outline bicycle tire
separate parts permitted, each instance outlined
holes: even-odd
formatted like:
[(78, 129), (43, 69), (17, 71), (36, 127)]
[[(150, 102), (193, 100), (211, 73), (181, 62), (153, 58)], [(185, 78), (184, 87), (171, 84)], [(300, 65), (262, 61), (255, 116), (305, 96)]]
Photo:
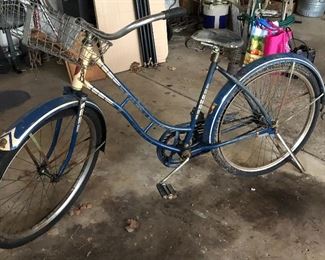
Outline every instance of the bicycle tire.
[[(280, 167), (291, 159), (289, 154), (281, 142), (270, 136), (265, 136), (264, 151), (262, 148), (263, 142), (259, 147), (254, 145), (250, 149), (249, 145), (255, 141), (264, 137), (256, 137), (231, 145), (219, 148), (212, 151), (214, 159), (225, 169), (230, 173), (235, 175), (254, 176), (265, 174), (273, 171)], [(295, 105), (300, 106), (297, 102), (300, 97), (296, 94), (297, 100), (293, 98), (295, 93), (301, 94), (301, 98), (304, 97), (301, 86), (297, 84), (299, 79), (303, 82), (308, 90), (309, 97), (304, 98), (306, 102), (311, 101), (319, 96), (320, 90), (318, 83), (315, 77), (308, 68), (301, 64), (296, 64), (289, 61), (285, 62), (279, 62), (270, 66), (266, 64), (243, 80), (243, 83), (257, 96), (257, 89), (253, 90), (252, 83), (264, 76), (273, 75), (277, 77), (272, 83), (271, 78), (262, 84), (260, 96), (264, 95), (273, 96), (274, 99), (280, 97), (276, 92), (285, 85), (279, 80), (289, 81), (292, 69), (291, 81), (295, 81), (295, 88), (286, 87), (291, 90), (292, 97), (289, 105), (287, 107), (292, 110), (297, 109), (290, 103), (295, 102)], [(292, 137), (293, 133), (298, 131), (293, 126), (296, 122), (285, 131), (281, 130), (281, 135), (287, 135), (285, 139), (288, 143), (292, 138), (292, 145), (290, 142), (290, 148), (295, 155), (305, 144), (314, 130), (320, 110), (320, 99), (309, 106), (308, 118), (300, 132), (298, 137)], [(236, 116), (230, 108), (235, 107), (235, 100), (245, 103), (242, 92), (239, 88), (235, 88), (229, 96), (220, 112), (220, 117), (213, 126), (212, 132), (215, 142), (220, 142), (225, 141), (225, 136), (231, 128), (231, 124), (225, 131), (224, 124), (240, 122), (232, 127), (239, 127), (241, 122), (244, 122), (242, 117), (241, 121), (229, 120), (230, 116)], [(281, 97), (280, 100), (267, 101), (260, 97), (262, 104), (273, 117), (275, 107), (279, 109), (279, 122), (285, 124), (294, 118), (297, 120), (302, 120), (302, 115), (297, 119), (297, 114), (294, 113), (286, 119), (280, 119), (284, 104), (286, 104), (282, 102), (290, 99)], [(253, 166), (254, 157), (258, 162), (264, 154), (272, 158), (267, 162), (263, 157), (263, 162), (259, 165)], [(248, 113), (244, 107), (239, 107), (237, 113)], [(272, 159), (273, 150), (280, 154), (278, 158)], [(285, 128), (279, 124), (278, 130), (280, 134), (280, 127)], [(290, 120), (287, 119), (294, 115)], [(237, 133), (235, 137), (241, 134)], [(290, 93), (284, 92), (285, 95)]]
[[(23, 174), (28, 175), (37, 175), (30, 177), (34, 183), (34, 190), (30, 197), (29, 206), (34, 208), (27, 210), (27, 214), (24, 214), (24, 219), (21, 221), (13, 216), (4, 219), (3, 213), (5, 203), (3, 199), (6, 194), (10, 185), (6, 184), (6, 179), (12, 168), (10, 168), (17, 160), (21, 165), (21, 158), (24, 158), (26, 166), (28, 161), (23, 156), (24, 148), (31, 149), (30, 136), (14, 151), (0, 153), (0, 199), (3, 203), (0, 207), (0, 217), (2, 224), (0, 224), (0, 248), (10, 249), (21, 246), (35, 239), (50, 229), (54, 224), (58, 222), (74, 203), (84, 188), (97, 162), (99, 151), (96, 147), (100, 146), (100, 142), (102, 135), (102, 130), (99, 117), (93, 110), (85, 107), (84, 114), (80, 129), (89, 127), (90, 138), (84, 138), (86, 144), (89, 139), (89, 145), (87, 153), (87, 157), (84, 158), (84, 162), (76, 160), (74, 165), (72, 160), (75, 160), (75, 155), (82, 156), (83, 147), (84, 143), (81, 145), (77, 143), (74, 153), (62, 179), (56, 184), (52, 184), (57, 194), (62, 194), (57, 189), (61, 183), (60, 190), (61, 192), (64, 183), (69, 183), (74, 169), (78, 169), (82, 165), (75, 181), (58, 202), (51, 203), (53, 197), (49, 197), (47, 193), (50, 189), (48, 184), (46, 192), (43, 194), (45, 178), (37, 176), (39, 172), (28, 172)], [(70, 108), (61, 112), (42, 122), (32, 131), (34, 137), (38, 139), (42, 147), (49, 147), (50, 140), (46, 146), (45, 141), (38, 137), (43, 129), (53, 129), (54, 123), (61, 119), (64, 120), (70, 117), (74, 118), (78, 115), (78, 110), (74, 108)], [(55, 148), (61, 149), (64, 145), (69, 147), (69, 142), (66, 142), (60, 146), (59, 141), (65, 139), (64, 134), (67, 133), (67, 139), (70, 134), (68, 130), (68, 126), (62, 124), (62, 129), (60, 133), (59, 140)], [(59, 168), (58, 165), (53, 166), (56, 159), (64, 158), (68, 150), (64, 150), (57, 155), (54, 150), (51, 168)], [(49, 210), (41, 215), (39, 208), (42, 208), (42, 203), (43, 199), (48, 200), (49, 206)], [(18, 227), (22, 223), (27, 223), (25, 227), (16, 228), (16, 230), (8, 229), (8, 224), (15, 222)], [(20, 180), (17, 176), (16, 185), (26, 181), (23, 176)], [(39, 184), (43, 187), (42, 193), (35, 192)], [(17, 201), (13, 205), (18, 207), (20, 204), (27, 205), (27, 200), (25, 204)], [(38, 211), (35, 212), (36, 206), (38, 200), (40, 201)], [(35, 219), (37, 220), (31, 220), (35, 215), (42, 216)], [(25, 213), (24, 207), (20, 214)], [(74, 120), (70, 120), (72, 125), (74, 125)], [(28, 182), (27, 188), (32, 182)], [(10, 178), (15, 177), (12, 173)], [(80, 131), (79, 133), (80, 138), (82, 138)], [(15, 212), (12, 209), (12, 216)], [(39, 200), (36, 195), (40, 195)], [(13, 180), (8, 179), (9, 182)]]

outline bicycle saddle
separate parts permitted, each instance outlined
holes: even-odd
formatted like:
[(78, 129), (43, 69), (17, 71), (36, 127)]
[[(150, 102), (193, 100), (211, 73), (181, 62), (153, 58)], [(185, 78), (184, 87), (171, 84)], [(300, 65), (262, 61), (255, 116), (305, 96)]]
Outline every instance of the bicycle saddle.
[(205, 30), (200, 30), (194, 33), (191, 37), (193, 39), (200, 42), (214, 45), (226, 48), (232, 49), (241, 47), (244, 43), (244, 42), (239, 35), (232, 31), (227, 29), (203, 29)]

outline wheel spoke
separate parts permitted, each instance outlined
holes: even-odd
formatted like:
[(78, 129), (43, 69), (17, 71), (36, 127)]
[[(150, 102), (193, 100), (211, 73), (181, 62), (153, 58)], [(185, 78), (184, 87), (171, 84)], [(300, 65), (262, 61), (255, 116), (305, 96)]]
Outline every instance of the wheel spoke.
[(27, 144), (24, 146), (24, 150), (25, 149), (27, 153), (30, 157), (37, 169), (38, 168), (40, 167), (40, 165), (36, 158), (33, 154), (31, 150)]
[(308, 108), (312, 105), (314, 104), (321, 99), (324, 95), (324, 93), (322, 94), (317, 98), (315, 99), (303, 108), (299, 110), (292, 115), (288, 118), (284, 120), (279, 122), (279, 124), (283, 124), (283, 123), (287, 122), (297, 116), (301, 114), (301, 112), (302, 112)]
[(35, 166), (35, 163), (33, 163), (29, 161), (28, 161), (25, 159), (21, 158), (18, 156), (16, 156), (16, 158), (22, 161), (31, 165)]
[[(241, 123), (235, 124), (227, 128), (222, 130), (222, 134), (225, 134), (232, 131), (240, 129), (240, 128), (249, 126), (249, 125), (254, 123), (253, 119), (251, 118), (253, 117), (246, 117), (246, 119), (244, 118), (241, 120), (242, 119), (238, 119), (231, 122), (235, 122), (242, 121)], [(224, 124), (229, 124), (228, 122)]]
[[(312, 128), (316, 125), (312, 123), (318, 118), (315, 116), (318, 112), (319, 102), (323, 95), (319, 96), (315, 94), (319, 87), (314, 85), (314, 80), (312, 74), (308, 72), (304, 66), (295, 62), (281, 63), (266, 67), (254, 73), (243, 82), (242, 82), (259, 101), (272, 119), (273, 127), (272, 132), (244, 140), (227, 146), (223, 146), (213, 152), (214, 157), (225, 166), (225, 168), (231, 172), (238, 174), (253, 175), (266, 173), (277, 168), (285, 162), (289, 155), (287, 150), (294, 151), (300, 150), (302, 145), (309, 136)], [(254, 108), (239, 89), (235, 89), (236, 92), (231, 95), (224, 105), (219, 118), (216, 122), (215, 142), (219, 143), (235, 139), (256, 130), (255, 126), (261, 128), (265, 127), (262, 116), (258, 109)], [(280, 133), (289, 148), (286, 149), (278, 139), (272, 135)]]
[[(66, 154), (68, 152), (69, 148), (67, 149), (62, 152), (57, 156), (50, 161), (49, 164), (49, 165), (53, 165), (51, 164), (56, 161)], [(78, 143), (77, 143), (75, 147), (77, 147), (85, 142), (90, 140), (90, 137), (88, 137), (86, 138)]]
[[(57, 218), (66, 207), (64, 203), (67, 198), (70, 202), (76, 194), (72, 192), (77, 188), (84, 187), (80, 184), (88, 179), (80, 176), (88, 175), (91, 168), (83, 166), (90, 164), (98, 157), (91, 157), (103, 146), (96, 147), (98, 129), (95, 121), (86, 114), (83, 119), (74, 152), (67, 170), (68, 175), (64, 175), (54, 182), (49, 173), (54, 176), (58, 168), (62, 164), (65, 159), (71, 137), (72, 130), (75, 114), (71, 115), (72, 110), (68, 112), (60, 112), (62, 116), (56, 116), (54, 120), (49, 120), (36, 132), (29, 135), (27, 140), (19, 150), (13, 152), (15, 153), (4, 172), (1, 173), (0, 186), (0, 238), (11, 239), (22, 238), (26, 232), (30, 232), (34, 234)], [(53, 136), (54, 128), (54, 123), (58, 120), (63, 120), (62, 130), (56, 144), (55, 142), (51, 147), (51, 140), (46, 137)], [(50, 160), (44, 153), (53, 148), (54, 149)]]
[(284, 92), (280, 106), (275, 120), (277, 121), (279, 118), (286, 98), (289, 90), (289, 88), (291, 85), (292, 78), (296, 63), (294, 62), (292, 65), (292, 66), (289, 79), (288, 83)]

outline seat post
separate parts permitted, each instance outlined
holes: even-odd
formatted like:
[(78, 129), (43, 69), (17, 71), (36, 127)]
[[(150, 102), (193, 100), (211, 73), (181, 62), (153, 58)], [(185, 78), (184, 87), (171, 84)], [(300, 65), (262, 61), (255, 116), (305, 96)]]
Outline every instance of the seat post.
[(218, 60), (220, 52), (220, 48), (217, 46), (213, 46), (210, 60), (212, 61), (210, 62), (217, 63), (218, 61)]

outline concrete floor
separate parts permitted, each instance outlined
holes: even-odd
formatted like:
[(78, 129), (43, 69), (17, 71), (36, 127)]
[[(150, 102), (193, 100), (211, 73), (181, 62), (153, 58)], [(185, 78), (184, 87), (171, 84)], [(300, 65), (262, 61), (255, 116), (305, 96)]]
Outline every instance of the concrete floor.
[[(316, 57), (315, 64), (319, 70), (325, 80), (325, 48), (324, 44), (325, 36), (325, 28), (324, 30), (325, 22), (325, 15), (323, 18), (319, 19), (302, 17), (297, 15), (295, 19), (302, 21), (302, 24), (294, 24), (292, 28), (294, 33), (294, 37), (295, 37), (307, 43), (308, 45), (316, 50)], [(311, 138), (307, 145), (306, 144), (305, 150), (322, 159), (325, 160), (325, 137), (324, 139), (325, 131), (325, 121), (320, 120), (317, 127), (316, 132)]]
[[(156, 158), (154, 148), (138, 137), (135, 132), (119, 114), (109, 107), (103, 106), (108, 126), (108, 141), (107, 152), (101, 156), (92, 177), (77, 204), (90, 203), (94, 206), (90, 209), (84, 209), (79, 216), (65, 216), (50, 232), (24, 247), (12, 250), (0, 250), (1, 259), (203, 259), (325, 259), (324, 241), (325, 233), (324, 206), (325, 200), (324, 181), (325, 163), (315, 157), (325, 159), (324, 122), (319, 123), (317, 131), (312, 140), (306, 147), (307, 153), (301, 152), (300, 156), (307, 168), (309, 175), (301, 176), (289, 164), (273, 174), (256, 178), (243, 178), (230, 176), (214, 162), (210, 154), (195, 159), (183, 169), (173, 182), (181, 195), (175, 202), (162, 201), (154, 185), (169, 172)], [(208, 66), (209, 52), (198, 53), (183, 47), (184, 37), (175, 37), (170, 46), (170, 56), (167, 63), (155, 70), (145, 70), (137, 74), (127, 72), (119, 75), (122, 80), (131, 85), (134, 91), (157, 116), (172, 123), (182, 123), (193, 106)], [(62, 92), (61, 86), (68, 83), (64, 65), (48, 64), (36, 71), (28, 72), (21, 75), (13, 74), (1, 75), (0, 80), (0, 128), (4, 129), (23, 113), (38, 104), (58, 95)], [(303, 19), (303, 24), (294, 27), (297, 36), (307, 41), (318, 51), (316, 64), (325, 77), (325, 47), (322, 43), (325, 38), (324, 31), (320, 32), (316, 28), (324, 28), (325, 21), (318, 19)], [(123, 229), (128, 218), (138, 219), (141, 227), (134, 233), (128, 233)], [(116, 95), (111, 83), (107, 81), (96, 82), (97, 86)], [(218, 78), (210, 91), (214, 93), (223, 82)], [(176, 67), (175, 71), (168, 70), (168, 66)], [(213, 94), (208, 96), (208, 104), (212, 100)], [(104, 104), (100, 101), (94, 98), (99, 105)]]

